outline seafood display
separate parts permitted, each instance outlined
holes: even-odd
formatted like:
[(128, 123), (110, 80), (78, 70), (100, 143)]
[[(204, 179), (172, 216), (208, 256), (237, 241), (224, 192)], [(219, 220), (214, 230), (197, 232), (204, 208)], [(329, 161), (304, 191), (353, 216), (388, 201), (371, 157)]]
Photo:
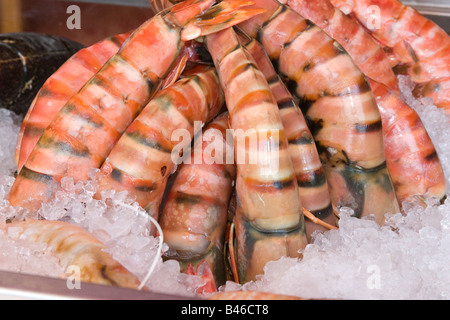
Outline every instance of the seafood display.
[(33, 99), (38, 91), (46, 80), (51, 75), (69, 58), (76, 52), (84, 47), (81, 44), (62, 37), (33, 33), (18, 33), (0, 34), (0, 108), (6, 108), (18, 114), (26, 113)]
[[(212, 32), (239, 22), (242, 17), (225, 18), (225, 22), (216, 23), (211, 27), (207, 20), (220, 19), (220, 10), (211, 13), (205, 10), (211, 6), (213, 2), (204, 0), (190, 4), (186, 3), (163, 15), (157, 15), (146, 22), (132, 33), (117, 54), (113, 55), (93, 77), (64, 105), (44, 132), (22, 168), (12, 188), (8, 199), (13, 206), (21, 206), (30, 210), (36, 210), (51, 198), (58, 187), (61, 177), (70, 176), (77, 180), (87, 179), (90, 170), (101, 166), (124, 131), (152, 98), (162, 81), (169, 73), (183, 48), (181, 28), (194, 18), (197, 24), (202, 23), (202, 27), (198, 26), (194, 35), (190, 35), (185, 32), (183, 37), (187, 41), (199, 36), (204, 32)], [(146, 51), (152, 51), (153, 55), (149, 56)]]
[[(40, 67), (46, 75), (21, 111), (10, 107), (22, 105), (8, 90), (0, 92), (0, 106), (25, 114), (15, 150), (17, 173), (7, 194), (8, 206), (23, 210), (25, 217), (9, 217), (0, 226), (0, 231), (30, 241), (44, 243), (65, 269), (74, 265), (82, 269), (82, 281), (138, 289), (142, 286), (137, 277), (105, 251), (105, 245), (87, 230), (64, 221), (48, 219), (39, 215), (39, 210), (55, 199), (69, 178), (75, 184), (91, 181), (96, 189), (90, 191), (97, 201), (112, 193), (127, 195), (158, 227), (149, 233), (155, 237), (160, 235), (167, 247), (161, 254), (162, 260), (177, 263), (181, 272), (203, 280), (194, 293), (212, 300), (303, 299), (298, 297), (267, 292), (218, 291), (229, 280), (242, 285), (257, 281), (269, 263), (283, 259), (300, 259), (315, 235), (339, 228), (341, 209), (357, 218), (370, 217), (382, 228), (386, 218), (403, 211), (406, 202), (435, 200), (444, 203), (447, 191), (446, 176), (437, 151), (418, 113), (403, 99), (397, 75), (406, 73), (415, 84), (414, 96), (432, 98), (436, 106), (449, 110), (450, 37), (435, 25), (396, 0), (281, 0), (150, 0), (156, 14), (135, 30), (104, 39), (87, 48), (74, 47), (56, 67)], [(366, 17), (367, 7), (376, 5), (382, 9), (379, 29), (371, 29)], [(11, 44), (0, 34), (0, 72), (4, 73), (16, 63), (4, 64), (2, 46)], [(36, 63), (24, 53), (22, 61)]]
[[(303, 16), (314, 22), (339, 43), (350, 55), (354, 61), (367, 77), (377, 103), (383, 124), (382, 128), (384, 137), (385, 153), (387, 165), (393, 181), (397, 197), (400, 203), (413, 197), (425, 198), (430, 197), (442, 198), (445, 196), (446, 188), (442, 167), (432, 142), (416, 112), (400, 98), (399, 85), (386, 53), (376, 40), (360, 25), (352, 18), (345, 15), (331, 4), (328, 0), (307, 1), (301, 0), (288, 0), (287, 4)], [(404, 139), (397, 138), (400, 133)]]
[[(381, 118), (377, 105), (365, 77), (347, 53), (330, 37), (317, 26), (305, 19), (289, 8), (275, 1), (256, 0), (254, 7), (264, 7), (268, 12), (243, 23), (239, 26), (251, 36), (258, 37), (270, 58), (278, 68), (279, 74), (286, 78), (287, 86), (300, 101), (300, 105), (313, 135), (322, 160), (328, 181), (332, 201), (336, 207), (346, 206), (352, 208), (358, 217), (373, 214), (377, 216), (377, 220), (381, 225), (387, 212), (396, 213), (399, 209), (391, 178), (386, 166)], [(377, 196), (367, 198), (368, 193)]]

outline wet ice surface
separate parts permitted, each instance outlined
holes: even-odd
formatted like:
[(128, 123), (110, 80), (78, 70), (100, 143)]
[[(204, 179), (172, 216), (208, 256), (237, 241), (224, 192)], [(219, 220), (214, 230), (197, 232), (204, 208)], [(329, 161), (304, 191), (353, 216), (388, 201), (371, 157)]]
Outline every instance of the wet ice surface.
[[(316, 235), (313, 242), (304, 249), (302, 260), (286, 258), (268, 264), (263, 275), (256, 281), (242, 286), (231, 282), (222, 287), (222, 291), (241, 290), (258, 290), (309, 298), (365, 299), (450, 299), (450, 199), (442, 205), (431, 203), (425, 208), (417, 204), (410, 204), (405, 208), (407, 215), (392, 215), (384, 227), (378, 226), (373, 220), (352, 218), (346, 209), (341, 214), (340, 229)], [(171, 294), (193, 296), (194, 289), (202, 283), (200, 279), (180, 273), (178, 263), (174, 261), (163, 262), (161, 258), (156, 256), (159, 239), (148, 234), (151, 226), (143, 210), (132, 202), (122, 193), (103, 193), (103, 200), (93, 199), (95, 184), (88, 182), (74, 184), (71, 179), (63, 179), (62, 189), (51, 203), (44, 205), (39, 213), (47, 219), (67, 221), (85, 228), (105, 243), (107, 250), (117, 260), (142, 280), (145, 276), (154, 258), (158, 259), (157, 267), (148, 282), (148, 288), (153, 291)], [(56, 259), (43, 245), (15, 239), (14, 234), (6, 234), (0, 231), (0, 269), (58, 277), (62, 271)], [(20, 217), (23, 213), (10, 207), (5, 200), (14, 179), (14, 149), (21, 121), (8, 111), (0, 109), (0, 223), (11, 217)], [(421, 117), (434, 143), (449, 182), (450, 172), (449, 118), (443, 110), (410, 100)], [(405, 100), (412, 99), (407, 89), (407, 79), (401, 79)]]

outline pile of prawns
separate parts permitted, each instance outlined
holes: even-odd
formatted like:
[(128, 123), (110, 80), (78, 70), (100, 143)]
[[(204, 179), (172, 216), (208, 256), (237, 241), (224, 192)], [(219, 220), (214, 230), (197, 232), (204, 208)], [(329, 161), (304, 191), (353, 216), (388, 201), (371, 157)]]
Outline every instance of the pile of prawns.
[[(243, 284), (261, 274), (266, 263), (284, 256), (299, 257), (314, 232), (338, 227), (340, 207), (350, 207), (357, 218), (373, 214), (380, 225), (386, 214), (400, 212), (402, 203), (412, 198), (445, 198), (446, 183), (438, 155), (417, 113), (401, 98), (396, 71), (408, 74), (416, 85), (413, 93), (418, 97), (429, 97), (449, 114), (450, 38), (438, 26), (396, 0), (359, 0), (348, 3), (344, 0), (283, 0), (224, 1), (214, 4), (214, 0), (191, 0), (175, 3), (163, 0), (152, 4), (157, 14), (134, 31), (108, 38), (78, 52), (47, 80), (33, 102), (23, 122), (17, 146), (18, 175), (7, 198), (11, 204), (36, 212), (43, 203), (50, 201), (60, 186), (61, 178), (69, 176), (76, 181), (87, 180), (92, 169), (98, 169), (98, 195), (103, 190), (127, 191), (150, 215), (159, 221), (169, 250), (164, 255), (164, 259), (178, 259), (184, 272), (202, 275), (206, 282), (198, 293), (214, 293), (228, 278)], [(84, 231), (62, 222), (27, 219), (6, 224), (3, 228), (19, 225), (30, 240), (47, 242), (58, 249), (55, 253), (83, 266), (83, 280), (136, 288), (140, 281), (104, 253), (95, 255), (103, 246)], [(184, 129), (194, 137), (200, 131), (209, 138), (198, 141), (202, 160), (207, 158), (213, 142), (222, 141), (223, 156), (231, 149), (248, 157), (258, 153), (258, 163), (190, 161), (177, 165), (172, 157), (191, 145), (192, 141), (171, 141), (174, 130)], [(372, 31), (365, 25), (367, 8), (376, 4), (381, 10), (380, 28)], [(227, 138), (229, 129), (253, 133), (259, 144), (237, 143)], [(75, 245), (64, 242), (73, 241), (87, 245), (84, 255), (92, 255), (89, 259), (73, 258)], [(244, 293), (215, 294), (212, 298), (245, 298)], [(262, 293), (247, 298), (290, 298)], [(193, 125), (197, 121), (204, 123), (203, 129)], [(277, 138), (267, 133), (277, 131)]]

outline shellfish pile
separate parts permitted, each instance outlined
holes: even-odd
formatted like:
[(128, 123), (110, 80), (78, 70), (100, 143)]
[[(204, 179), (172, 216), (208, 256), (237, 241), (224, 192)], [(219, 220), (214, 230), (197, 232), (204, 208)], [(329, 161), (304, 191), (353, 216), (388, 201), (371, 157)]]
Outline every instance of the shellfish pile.
[[(4, 178), (2, 213), (5, 218), (3, 236), (45, 244), (65, 267), (75, 264), (84, 270), (82, 280), (151, 290), (155, 276), (143, 278), (151, 257), (161, 263), (159, 253), (149, 250), (149, 245), (163, 251), (164, 265), (183, 271), (174, 280), (191, 288), (194, 294), (212, 295), (218, 290), (255, 290), (311, 298), (360, 298), (361, 291), (369, 297), (385, 297), (378, 290), (393, 278), (386, 275), (400, 265), (394, 256), (409, 246), (397, 239), (417, 240), (416, 252), (429, 257), (436, 269), (443, 265), (433, 259), (443, 254), (448, 207), (445, 173), (448, 156), (446, 148), (435, 143), (441, 138), (425, 124), (427, 114), (448, 133), (448, 109), (445, 99), (449, 70), (432, 68), (449, 57), (450, 41), (427, 19), (416, 33), (421, 39), (411, 38), (408, 21), (417, 15), (412, 9), (400, 5), (396, 14), (398, 37), (406, 36), (400, 47), (382, 28), (392, 28), (391, 12), (381, 11), (381, 30), (368, 32), (354, 7), (355, 15), (346, 15), (337, 9), (339, 2), (291, 0), (285, 4), (271, 0), (219, 2), (189, 0), (175, 4), (164, 2), (158, 4), (168, 8), (132, 32), (105, 40), (78, 52), (43, 85), (22, 123), (16, 151), (17, 178)], [(158, 241), (140, 245), (140, 255), (146, 256), (133, 266), (116, 262), (124, 257), (97, 254), (116, 230), (124, 237), (113, 244), (123, 249), (135, 237), (164, 240), (164, 248)], [(352, 287), (353, 297), (338, 289), (324, 293), (323, 285), (338, 287), (347, 281), (342, 268), (331, 272), (333, 260), (342, 260), (359, 286)], [(90, 249), (75, 253), (63, 240), (66, 233), (76, 234), (76, 244)], [(321, 279), (311, 276), (318, 265), (327, 265)], [(370, 252), (378, 245), (384, 253), (374, 261)], [(420, 250), (425, 243), (435, 245), (436, 251)], [(436, 297), (448, 297), (444, 288), (438, 287)], [(422, 212), (439, 213), (431, 219), (421, 217)], [(414, 262), (420, 272), (431, 265)], [(344, 240), (349, 237), (360, 241), (359, 247)], [(429, 41), (425, 55), (420, 39)], [(159, 222), (158, 231), (148, 222)], [(98, 272), (98, 264), (110, 272)], [(89, 230), (90, 218), (97, 226)], [(63, 241), (55, 243), (50, 234)], [(299, 286), (288, 285), (293, 278)], [(366, 3), (386, 6), (373, 0)], [(282, 281), (283, 273), (291, 276)], [(403, 57), (414, 51), (414, 57)]]

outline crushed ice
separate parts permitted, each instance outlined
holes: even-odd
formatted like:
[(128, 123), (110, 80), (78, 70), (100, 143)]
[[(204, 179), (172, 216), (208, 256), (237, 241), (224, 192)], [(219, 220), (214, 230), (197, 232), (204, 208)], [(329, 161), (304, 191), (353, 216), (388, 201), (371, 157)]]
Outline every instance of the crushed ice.
[[(95, 178), (89, 181), (76, 183), (70, 178), (63, 178), (61, 182), (62, 187), (50, 203), (44, 204), (34, 217), (40, 216), (49, 220), (59, 220), (68, 222), (86, 229), (104, 243), (109, 253), (126, 268), (142, 281), (146, 278), (150, 267), (156, 257), (157, 261), (155, 268), (145, 286), (150, 290), (156, 292), (189, 296), (193, 296), (196, 288), (204, 284), (203, 280), (195, 276), (189, 276), (180, 272), (180, 267), (177, 261), (164, 261), (157, 254), (160, 243), (159, 238), (152, 235), (152, 231), (154, 227), (148, 218), (146, 212), (122, 192), (116, 193), (111, 191), (102, 193), (102, 200), (94, 199), (95, 189)], [(56, 258), (51, 255), (44, 244), (14, 238), (13, 230), (7, 234), (0, 230), (0, 269), (8, 271), (19, 272), (54, 277), (62, 275), (63, 271)], [(13, 217), (17, 219), (30, 215), (25, 211), (11, 207), (6, 200), (9, 191), (14, 181), (15, 166), (14, 157), (15, 146), (18, 136), (21, 120), (14, 114), (5, 109), (0, 110), (0, 225)], [(93, 171), (92, 178), (96, 175)]]
[[(231, 282), (221, 287), (221, 291), (244, 290), (256, 290), (297, 296), (307, 298), (364, 299), (450, 299), (450, 198), (442, 204), (430, 203), (425, 207), (419, 203), (409, 203), (405, 208), (406, 215), (397, 214), (391, 216), (382, 228), (372, 218), (358, 219), (351, 217), (348, 210), (342, 209), (339, 229), (315, 235), (312, 243), (305, 248), (302, 259), (285, 258), (266, 264), (265, 273), (256, 281), (241, 285)], [(158, 261), (147, 286), (152, 291), (178, 295), (193, 296), (196, 288), (203, 284), (199, 278), (181, 273), (179, 264), (175, 261), (164, 261), (156, 256), (159, 240), (150, 234), (152, 226), (144, 211), (123, 193), (105, 192), (100, 200), (94, 199), (95, 185), (92, 181), (75, 183), (67, 177), (62, 182), (62, 189), (52, 202), (43, 206), (38, 214), (48, 219), (66, 221), (87, 229), (106, 245), (108, 252), (141, 280), (146, 276), (149, 267), (156, 257)], [(15, 239), (13, 229), (10, 234), (0, 233), (0, 269), (57, 277), (62, 271), (56, 259), (45, 250), (45, 245)], [(5, 199), (14, 181), (14, 151), (21, 119), (7, 110), (0, 109), (0, 224), (11, 217), (20, 217), (26, 213), (9, 206)], [(443, 166), (448, 182), (450, 177), (450, 120), (444, 111), (431, 105), (427, 99), (417, 100), (412, 97), (408, 78), (399, 77), (404, 98), (418, 112), (434, 143)]]
[[(51, 202), (44, 204), (36, 214), (48, 220), (60, 220), (79, 226), (87, 230), (105, 244), (108, 253), (142, 281), (146, 279), (150, 266), (157, 260), (154, 270), (145, 286), (149, 290), (160, 293), (194, 296), (195, 289), (205, 283), (199, 277), (191, 276), (181, 273), (179, 264), (175, 261), (162, 262), (161, 254), (157, 255), (160, 242), (159, 237), (153, 236), (154, 226), (149, 219), (146, 212), (135, 202), (128, 198), (125, 192), (104, 191), (100, 200), (94, 199), (95, 189), (95, 180), (75, 183), (71, 178), (62, 178), (62, 187)], [(40, 263), (46, 263), (42, 269), (27, 267), (27, 273), (40, 274), (46, 269), (59, 271), (52, 274), (47, 271), (42, 275), (57, 277), (62, 273), (55, 258), (45, 261), (51, 254), (45, 251), (45, 246), (41, 245), (31, 253), (40, 257)], [(6, 259), (3, 263), (0, 259), (0, 268), (8, 271), (24, 272), (23, 266), (11, 265)], [(13, 209), (5, 203), (0, 209), (0, 218), (3, 214), (3, 220), (11, 218), (14, 213)], [(20, 255), (16, 260), (23, 259), (23, 265), (29, 265), (33, 258), (26, 252)], [(9, 250), (23, 250), (20, 243), (14, 244), (15, 248)], [(37, 244), (28, 241), (28, 245), (32, 248), (37, 248)], [(12, 242), (8, 237), (7, 241), (11, 246)], [(163, 251), (168, 249), (163, 245)]]
[(293, 258), (285, 258), (266, 264), (265, 273), (257, 281), (248, 283), (241, 287), (231, 282), (221, 289), (225, 291), (238, 289), (263, 291), (309, 298), (350, 299), (450, 299), (450, 200), (443, 205), (424, 208), (418, 205), (414, 205), (407, 209), (407, 217), (400, 214), (392, 216), (383, 228), (373, 220), (351, 218), (348, 212), (341, 212), (340, 229), (316, 235), (314, 242), (306, 247), (301, 261)]

